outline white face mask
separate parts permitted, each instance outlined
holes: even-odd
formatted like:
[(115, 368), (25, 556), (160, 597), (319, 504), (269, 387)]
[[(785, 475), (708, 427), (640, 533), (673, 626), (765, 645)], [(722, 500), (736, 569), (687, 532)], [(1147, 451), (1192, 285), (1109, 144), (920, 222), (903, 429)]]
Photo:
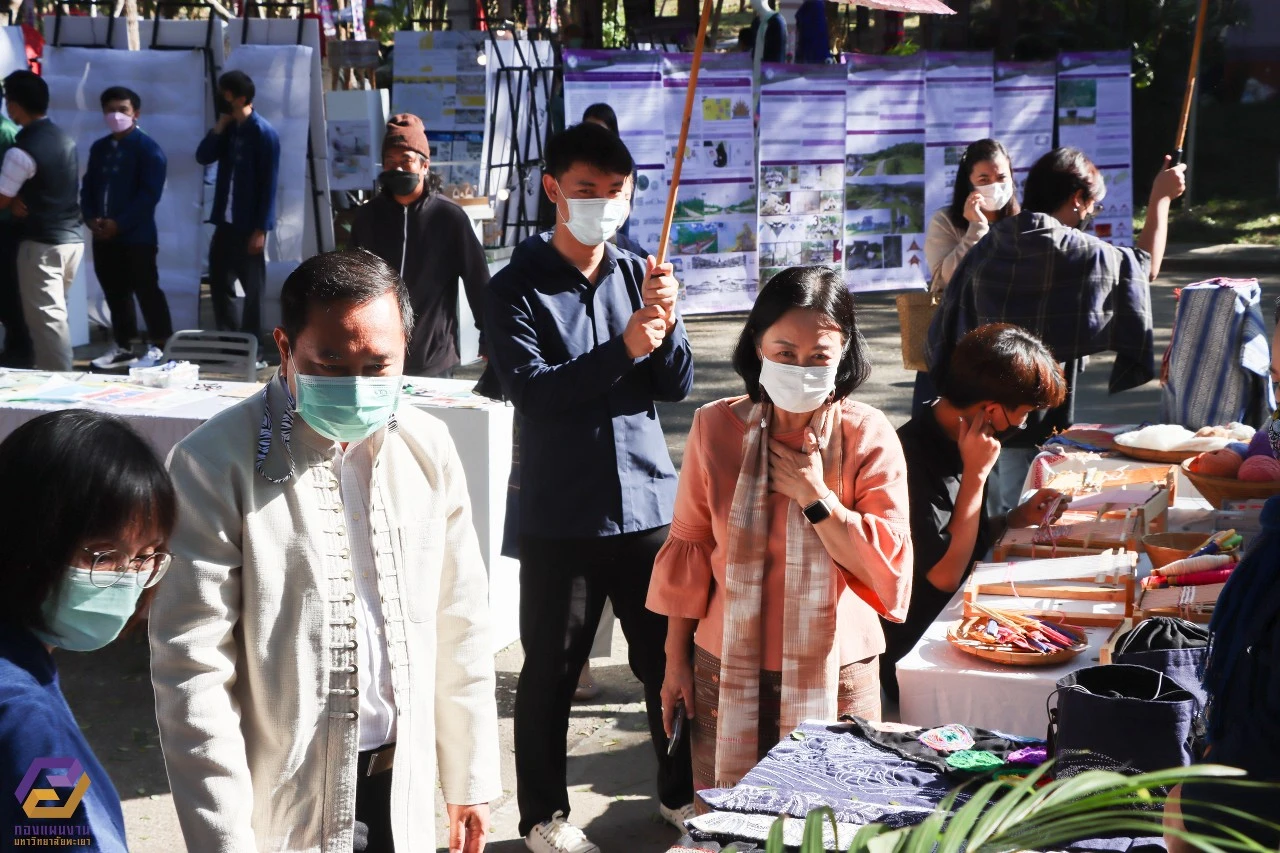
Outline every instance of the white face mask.
[(564, 199), (569, 209), (569, 217), (563, 223), (577, 241), (587, 246), (598, 246), (613, 237), (629, 216), (630, 204), (626, 198), (620, 196), (612, 199)]
[(975, 187), (975, 191), (982, 196), (981, 206), (983, 210), (993, 212), (1003, 209), (1012, 198), (1014, 190), (1012, 181), (1008, 180), (1002, 182), (983, 186)]
[(805, 367), (781, 364), (762, 357), (760, 384), (775, 406), (789, 412), (800, 414), (812, 412), (820, 407), (835, 388), (838, 364)]

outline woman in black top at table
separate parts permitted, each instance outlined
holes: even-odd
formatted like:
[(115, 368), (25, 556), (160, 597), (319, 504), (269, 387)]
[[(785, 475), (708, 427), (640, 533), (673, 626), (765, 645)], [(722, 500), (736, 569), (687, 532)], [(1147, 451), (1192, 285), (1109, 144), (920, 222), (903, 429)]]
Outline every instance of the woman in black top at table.
[(907, 618), (902, 624), (882, 620), (887, 647), (881, 658), (881, 682), (890, 699), (898, 700), (895, 664), (913, 648), (966, 579), (973, 562), (982, 558), (1005, 526), (1026, 527), (1038, 523), (1059, 492), (1044, 488), (1000, 518), (989, 518), (983, 501), (988, 478), (1000, 452), (1002, 439), (1023, 429), (1031, 412), (1060, 404), (1066, 393), (1062, 370), (1042, 343), (1027, 331), (1005, 323), (979, 327), (962, 338), (940, 383), (941, 397), (898, 429), (907, 465), (915, 575)]

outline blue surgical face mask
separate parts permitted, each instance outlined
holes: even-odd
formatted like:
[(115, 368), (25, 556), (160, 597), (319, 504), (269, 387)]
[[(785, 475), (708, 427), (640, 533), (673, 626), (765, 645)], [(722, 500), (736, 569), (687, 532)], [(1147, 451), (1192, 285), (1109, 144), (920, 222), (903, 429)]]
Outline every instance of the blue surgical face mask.
[(135, 577), (125, 577), (110, 587), (100, 588), (92, 583), (90, 570), (70, 566), (58, 596), (45, 600), (41, 611), (48, 629), (32, 631), (40, 640), (54, 647), (80, 652), (92, 651), (105, 647), (117, 637), (134, 613), (143, 590)]
[(321, 435), (335, 441), (345, 443), (363, 440), (385, 425), (398, 406), (403, 380), (402, 376), (378, 376), (322, 377), (298, 373), (291, 360), (290, 364), (295, 386), (295, 409), (309, 426)]

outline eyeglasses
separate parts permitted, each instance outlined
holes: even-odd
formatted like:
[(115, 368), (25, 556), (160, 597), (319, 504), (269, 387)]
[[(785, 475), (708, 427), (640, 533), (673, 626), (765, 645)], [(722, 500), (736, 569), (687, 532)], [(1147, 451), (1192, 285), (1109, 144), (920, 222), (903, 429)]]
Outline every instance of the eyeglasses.
[(93, 585), (104, 590), (126, 580), (145, 589), (155, 586), (167, 571), (172, 561), (172, 554), (165, 552), (158, 552), (132, 557), (118, 550), (91, 551), (82, 549), (93, 556), (90, 568), (90, 580)]

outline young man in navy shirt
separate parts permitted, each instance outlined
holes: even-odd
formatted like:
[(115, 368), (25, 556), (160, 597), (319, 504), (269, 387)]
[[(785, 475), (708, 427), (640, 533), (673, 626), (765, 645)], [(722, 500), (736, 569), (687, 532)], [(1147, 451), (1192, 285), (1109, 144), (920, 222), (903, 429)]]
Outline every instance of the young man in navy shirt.
[[(218, 81), (219, 97), (226, 111), (197, 147), (196, 160), (202, 165), (219, 165), (211, 221), (216, 227), (209, 252), (209, 280), (217, 330), (240, 331), (261, 335), (261, 304), (266, 278), (264, 248), (267, 233), (274, 229), (276, 216), (276, 188), (280, 157), (279, 135), (254, 108), (255, 86), (250, 76), (237, 69), (223, 74)], [(236, 321), (234, 284), (238, 279), (246, 295), (242, 320)]]
[[(152, 366), (163, 360), (163, 348), (173, 330), (168, 304), (160, 285), (157, 264), (158, 242), (155, 212), (165, 186), (167, 159), (158, 144), (138, 126), (142, 102), (137, 92), (115, 85), (103, 91), (100, 99), (105, 122), (110, 132), (92, 145), (80, 195), (82, 215), (93, 237), (94, 268), (110, 310), (114, 342), (108, 351), (91, 362), (95, 368), (108, 370), (136, 366)], [(138, 332), (134, 298), (135, 294), (146, 326), (147, 344), (144, 355), (139, 359), (131, 349)]]
[(520, 630), (525, 660), (519, 679), (514, 717), (520, 832), (534, 853), (599, 853), (599, 848), (567, 820), (566, 741), (571, 701), (607, 598), (626, 634), (632, 671), (643, 682), (652, 741), (659, 761), (658, 790), (663, 817), (677, 824), (692, 811), (692, 774), (686, 738), (670, 758), (662, 721), (660, 691), (665, 669), (666, 619), (644, 608), (654, 559), (666, 538), (674, 507), (677, 480), (654, 404), (682, 400), (692, 388), (694, 362), (675, 304), (678, 288), (670, 265), (641, 260), (607, 243), (628, 216), (627, 188), (635, 165), (624, 143), (606, 129), (586, 122), (558, 134), (546, 146), (543, 188), (557, 212), (554, 231), (529, 238), (515, 249), (509, 265), (493, 277), (485, 303), (485, 329), (491, 363), (520, 424), (519, 549), (521, 564)]

